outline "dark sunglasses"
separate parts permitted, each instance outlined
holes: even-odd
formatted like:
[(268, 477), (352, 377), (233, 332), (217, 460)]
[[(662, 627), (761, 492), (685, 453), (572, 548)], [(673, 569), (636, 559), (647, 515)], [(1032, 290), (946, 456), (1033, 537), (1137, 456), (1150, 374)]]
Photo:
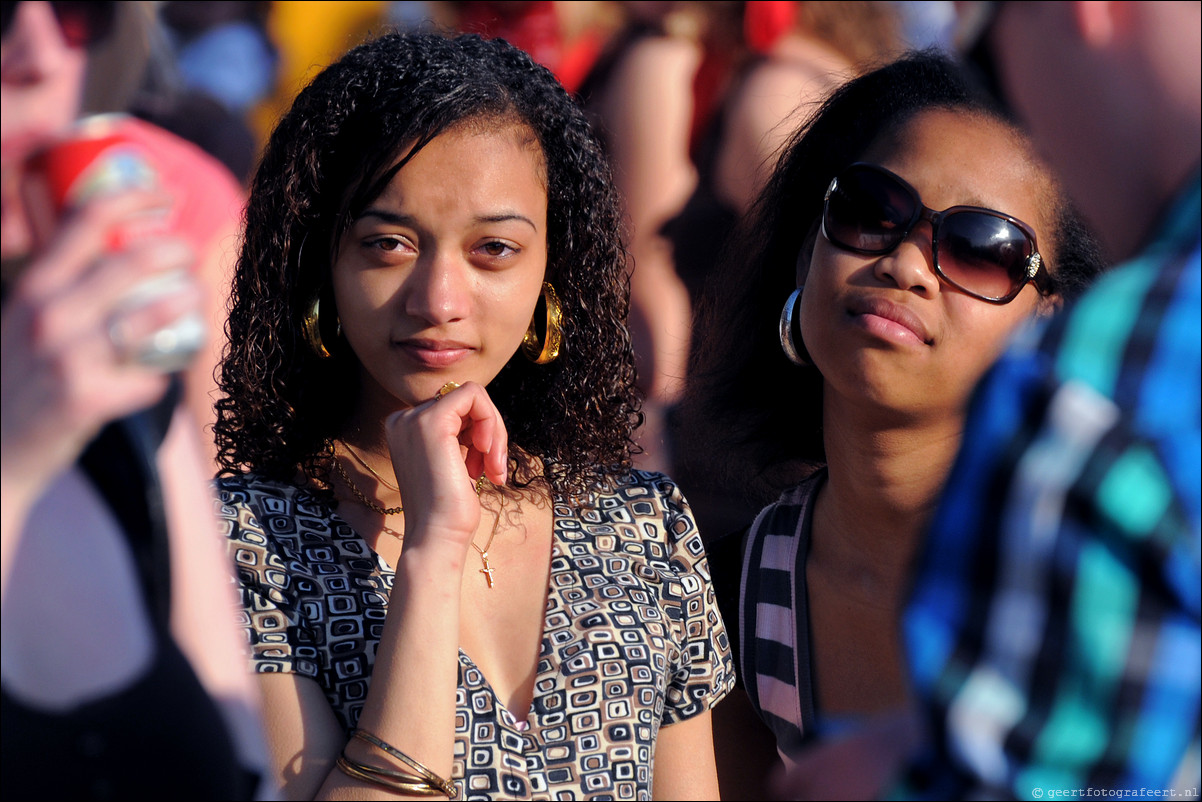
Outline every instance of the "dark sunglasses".
[[(105, 38), (111, 32), (115, 11), (115, 2), (95, 2), (88, 0), (52, 0), (49, 4), (52, 8), (65, 41), (71, 47), (86, 47)], [(4, 0), (0, 9), (2, 26), (0, 35), (7, 38), (21, 0)]]
[(1052, 279), (1037, 248), (1035, 232), (1024, 222), (995, 210), (971, 206), (955, 206), (939, 212), (924, 206), (917, 191), (900, 177), (874, 164), (856, 163), (843, 170), (832, 180), (824, 200), (822, 231), (828, 241), (845, 250), (867, 255), (886, 255), (904, 241), (919, 221), (931, 222), (934, 270), (941, 280), (971, 296), (990, 303), (1005, 304), (1014, 299), (1029, 281), (1044, 295), (1053, 292)]

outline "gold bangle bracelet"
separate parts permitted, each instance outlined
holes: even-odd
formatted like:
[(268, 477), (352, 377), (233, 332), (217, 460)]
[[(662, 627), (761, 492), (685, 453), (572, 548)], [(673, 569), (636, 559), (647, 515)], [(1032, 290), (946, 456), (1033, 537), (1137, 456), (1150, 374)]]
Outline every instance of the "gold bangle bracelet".
[(423, 777), (409, 772), (392, 770), (359, 762), (346, 755), (344, 751), (340, 757), (349, 767), (361, 773), (384, 778), (392, 781), (433, 787), (431, 783)]
[(342, 754), (336, 760), (337, 769), (353, 779), (377, 785), (393, 790), (420, 796), (443, 796), (446, 792), (418, 775), (381, 769), (353, 761)]
[(352, 737), (359, 738), (409, 766), (432, 785), (450, 798), (454, 798), (457, 792), (456, 787), (454, 783), (441, 777), (422, 764), (371, 733), (361, 729), (356, 729), (351, 732)]

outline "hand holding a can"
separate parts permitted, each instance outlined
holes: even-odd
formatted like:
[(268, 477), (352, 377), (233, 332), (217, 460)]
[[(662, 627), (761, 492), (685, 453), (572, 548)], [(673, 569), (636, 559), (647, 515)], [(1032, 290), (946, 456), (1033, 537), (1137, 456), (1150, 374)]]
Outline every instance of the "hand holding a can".
[(169, 380), (163, 361), (177, 343), (160, 343), (163, 353), (156, 353), (155, 338), (182, 319), (198, 318), (203, 295), (188, 270), (196, 255), (181, 238), (159, 235), (140, 237), (116, 251), (110, 247), (113, 232), (134, 219), (161, 211), (170, 201), (158, 192), (126, 191), (100, 196), (70, 211), (14, 284), (0, 314), (3, 397), (0, 412), (6, 506), (10, 500), (7, 494), (19, 487), (40, 488), (75, 459), (86, 444), (106, 422), (153, 404), (166, 390)]
[[(22, 192), (36, 252), (45, 251), (58, 235), (62, 221), (93, 201), (124, 192), (163, 193), (169, 190), (150, 151), (135, 134), (136, 122), (125, 115), (109, 114), (83, 118), (65, 135), (31, 155), (26, 164)], [(198, 311), (192, 311), (172, 320), (163, 320), (160, 328), (134, 339), (129, 336), (130, 328), (115, 320), (111, 333), (117, 348), (145, 366), (172, 373), (186, 368), (204, 343), (204, 320)], [(163, 203), (130, 211), (110, 224), (104, 241), (109, 252), (123, 252), (144, 240), (177, 233), (179, 208), (166, 196)], [(117, 317), (125, 316), (160, 297), (172, 294), (189, 281), (189, 264), (175, 272), (153, 275), (130, 290), (115, 313)]]

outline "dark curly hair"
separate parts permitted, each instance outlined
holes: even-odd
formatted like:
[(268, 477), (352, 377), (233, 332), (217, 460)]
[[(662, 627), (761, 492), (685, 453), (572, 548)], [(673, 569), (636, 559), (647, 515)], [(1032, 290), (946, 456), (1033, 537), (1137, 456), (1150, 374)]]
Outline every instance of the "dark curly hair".
[[(910, 119), (926, 110), (948, 110), (994, 120), (1011, 130), (1021, 143), (1030, 141), (1004, 113), (970, 83), (957, 64), (936, 50), (912, 51), (839, 87), (792, 136), (749, 216), (724, 252), (723, 262), (707, 284), (698, 307), (689, 383), (681, 409), (683, 459), (709, 463), (685, 465), (687, 471), (721, 471), (720, 483), (757, 509), (825, 460), (821, 422), (822, 378), (815, 368), (799, 369), (787, 360), (779, 343), (778, 323), (785, 300), (795, 288), (799, 244), (815, 227), (822, 212), (824, 193), (835, 174), (870, 151), (884, 149)], [(1098, 245), (1050, 174), (1047, 188), (1057, 213), (1049, 241), (1040, 243), (1049, 263), (1054, 293), (1067, 300), (1078, 294), (1104, 267)]]
[(246, 217), (246, 230), (233, 284), (215, 430), (223, 476), (248, 469), (280, 481), (296, 481), (303, 475), (328, 489), (331, 438), (344, 426), (357, 401), (358, 360), (334, 331), (322, 331), (333, 358), (320, 359), (307, 347), (301, 328), (307, 307), (319, 296), (324, 309), (334, 308), (329, 275), (341, 236), (405, 163), (394, 163), (409, 146), (415, 151), (455, 125), (517, 121), (533, 130), (544, 156), (548, 201), (548, 279), (556, 288), (563, 310), (563, 345), (558, 360), (541, 367), (516, 354), (488, 387), (511, 436), (511, 476), (531, 476), (532, 457), (542, 459), (550, 488), (578, 496), (631, 467), (632, 432), (641, 420), (626, 318), (629, 299), (625, 248), (620, 235), (620, 204), (607, 162), (583, 114), (549, 71), (505, 41), (430, 33), (391, 33), (359, 46), (320, 73), (300, 94), (273, 132), (252, 182)]

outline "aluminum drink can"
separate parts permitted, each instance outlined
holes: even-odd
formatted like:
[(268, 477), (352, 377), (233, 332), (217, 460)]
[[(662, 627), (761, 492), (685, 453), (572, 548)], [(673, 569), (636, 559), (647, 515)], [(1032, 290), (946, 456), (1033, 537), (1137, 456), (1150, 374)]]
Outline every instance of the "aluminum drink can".
[[(35, 241), (40, 248), (47, 243), (61, 218), (71, 209), (103, 195), (130, 190), (151, 191), (162, 188), (159, 174), (150, 155), (142, 145), (123, 131), (123, 122), (129, 118), (122, 114), (106, 114), (84, 118), (72, 126), (63, 136), (32, 154), (27, 161), (23, 178), (23, 198)], [(128, 224), (116, 228), (110, 238), (110, 250), (119, 250), (139, 236), (166, 232), (170, 226), (169, 212), (160, 211), (138, 216)]]
[[(69, 211), (106, 194), (133, 190), (152, 191), (165, 189), (148, 148), (128, 133), (125, 125), (129, 118), (123, 114), (106, 114), (84, 118), (71, 127), (65, 135), (28, 157), (21, 192), (37, 250), (46, 246), (63, 216)], [(145, 366), (168, 373), (186, 368), (203, 345), (205, 334), (204, 322), (198, 313), (187, 313), (138, 342), (123, 344), (129, 358)], [(122, 338), (114, 337), (122, 315), (185, 288), (196, 280), (184, 269), (154, 275), (139, 283), (116, 305), (110, 324), (110, 338), (116, 343)], [(133, 215), (125, 222), (111, 230), (107, 245), (109, 252), (118, 252), (142, 237), (170, 233), (173, 223), (173, 212), (169, 209)]]

